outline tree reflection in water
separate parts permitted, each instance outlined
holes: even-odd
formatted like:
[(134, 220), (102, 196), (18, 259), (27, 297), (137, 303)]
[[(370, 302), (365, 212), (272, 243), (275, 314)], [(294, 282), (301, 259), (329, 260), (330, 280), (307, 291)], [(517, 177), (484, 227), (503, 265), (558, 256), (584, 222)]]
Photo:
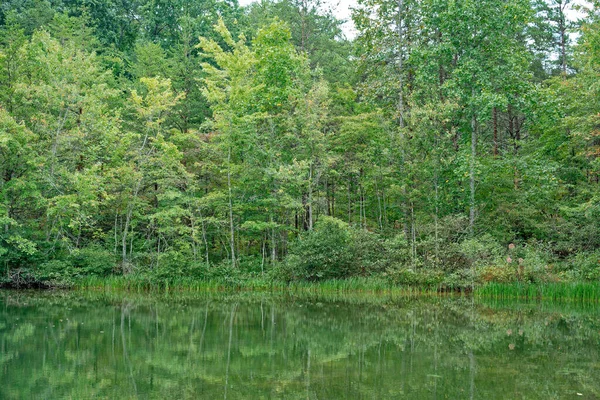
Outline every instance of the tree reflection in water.
[(565, 398), (581, 393), (586, 398), (600, 398), (600, 321), (595, 305), (473, 303), (469, 298), (414, 299), (381, 297), (296, 297), (261, 294), (217, 294), (169, 296), (23, 292), (0, 292), (0, 399), (36, 398), (299, 398), (317, 399), (338, 398), (366, 399), (387, 398), (465, 398), (488, 399), (521, 398)]

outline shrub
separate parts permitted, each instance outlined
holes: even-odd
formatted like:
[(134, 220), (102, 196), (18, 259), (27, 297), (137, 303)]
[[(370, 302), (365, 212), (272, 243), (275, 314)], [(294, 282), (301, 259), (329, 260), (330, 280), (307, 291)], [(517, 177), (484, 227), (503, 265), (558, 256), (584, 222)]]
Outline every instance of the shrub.
[(393, 237), (393, 238), (386, 240), (384, 244), (386, 260), (385, 260), (388, 268), (393, 268), (397, 269), (410, 266), (412, 261), (411, 258), (411, 252), (409, 244), (404, 235), (400, 234)]
[(518, 274), (518, 270), (516, 266), (510, 265), (489, 265), (479, 268), (477, 271), (477, 282), (482, 283), (494, 282), (499, 283), (508, 283), (517, 281), (520, 278)]
[(353, 232), (352, 239), (352, 248), (348, 250), (353, 253), (353, 258), (358, 267), (358, 273), (361, 275), (371, 275), (384, 271), (390, 260), (390, 250), (386, 242), (382, 241), (379, 235), (365, 230), (360, 229)]
[(240, 268), (235, 268), (231, 265), (231, 261), (226, 259), (215, 265), (207, 265), (204, 263), (196, 265), (194, 271), (196, 276), (206, 281), (214, 281), (219, 282), (225, 285), (233, 286), (240, 285), (244, 279), (244, 275)]
[(471, 265), (478, 266), (489, 265), (499, 260), (503, 252), (502, 246), (493, 238), (487, 234), (480, 237), (464, 240), (460, 245), (460, 249), (465, 259), (468, 260)]
[(79, 272), (83, 275), (108, 276), (114, 269), (116, 265), (116, 258), (113, 252), (104, 248), (99, 245), (92, 245), (76, 251), (71, 255), (71, 261), (73, 265), (80, 270)]
[(71, 285), (77, 276), (77, 272), (73, 266), (69, 261), (61, 260), (50, 260), (41, 264), (37, 269), (33, 275), (34, 278), (37, 282), (51, 286), (67, 286)]
[(151, 271), (151, 274), (154, 279), (161, 280), (165, 280), (174, 278), (189, 277), (193, 276), (193, 270), (192, 265), (193, 256), (186, 252), (170, 250), (160, 254), (157, 259), (157, 263)]
[(266, 272), (269, 262), (268, 253), (263, 263), (262, 255), (240, 255), (237, 259), (238, 264), (241, 271), (245, 273), (256, 275), (260, 275), (262, 271)]
[(577, 272), (578, 278), (591, 281), (596, 281), (600, 280), (600, 251), (589, 253), (579, 253), (569, 260), (569, 264)]
[(464, 269), (459, 269), (449, 274), (443, 278), (443, 286), (449, 289), (461, 289), (470, 288), (476, 280), (476, 272), (472, 269), (466, 269), (462, 268)]
[(353, 233), (351, 229), (345, 222), (332, 217), (324, 216), (317, 221), (313, 230), (302, 235), (291, 247), (282, 272), (282, 279), (289, 280), (303, 279), (312, 281), (325, 279), (344, 278), (357, 274), (360, 268), (355, 258), (353, 242)]
[(532, 241), (522, 245), (518, 245), (508, 253), (507, 262), (509, 257), (512, 263), (519, 271), (519, 278), (525, 282), (532, 283), (539, 283), (553, 281), (557, 279), (552, 275), (551, 264), (551, 253), (547, 246), (538, 242)]
[(439, 261), (438, 259), (437, 267), (447, 272), (450, 272), (470, 266), (471, 260), (466, 256), (462, 250), (461, 243), (446, 242), (440, 244), (439, 251)]

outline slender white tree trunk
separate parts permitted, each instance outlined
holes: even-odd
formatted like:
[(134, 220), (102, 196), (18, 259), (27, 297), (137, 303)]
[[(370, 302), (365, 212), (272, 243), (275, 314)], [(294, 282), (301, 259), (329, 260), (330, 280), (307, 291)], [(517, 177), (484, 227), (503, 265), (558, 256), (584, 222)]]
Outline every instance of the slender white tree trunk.
[(473, 115), (471, 121), (471, 148), (470, 171), (470, 199), (469, 222), (469, 229), (472, 234), (476, 215), (475, 202), (475, 186), (476, 164), (476, 157), (477, 135), (477, 123), (475, 115)]
[(400, 128), (404, 128), (405, 124), (404, 117), (404, 108), (403, 85), (403, 53), (402, 49), (404, 37), (403, 36), (403, 18), (404, 0), (398, 0), (397, 3), (398, 8), (396, 18), (396, 25), (398, 40), (398, 54), (397, 61), (399, 72), (399, 93), (398, 104), (399, 122)]
[(313, 229), (313, 208), (312, 204), (313, 200), (312, 193), (313, 189), (312, 185), (313, 175), (313, 163), (311, 162), (309, 170), (309, 176), (308, 197), (308, 229), (311, 230)]
[(200, 208), (198, 209), (201, 222), (201, 225), (203, 240), (205, 247), (205, 258), (207, 266), (207, 267), (210, 266), (209, 257), (209, 248), (208, 244), (207, 239), (205, 224), (201, 209)]
[(235, 246), (235, 234), (233, 216), (232, 197), (231, 174), (231, 146), (228, 149), (228, 165), (227, 180), (228, 184), (229, 206), (229, 211), (230, 233), (230, 239), (231, 257), (232, 265), (235, 269), (236, 265)]
[(142, 178), (140, 177), (134, 189), (133, 197), (131, 201), (128, 205), (126, 216), (125, 225), (123, 229), (122, 238), (122, 263), (123, 273), (128, 273), (127, 248), (127, 240), (133, 212), (134, 208), (142, 183)]

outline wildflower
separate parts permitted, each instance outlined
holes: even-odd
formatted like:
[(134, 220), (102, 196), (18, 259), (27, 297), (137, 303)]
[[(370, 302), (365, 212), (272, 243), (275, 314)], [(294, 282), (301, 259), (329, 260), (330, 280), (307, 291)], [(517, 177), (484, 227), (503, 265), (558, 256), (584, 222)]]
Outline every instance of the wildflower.
[(523, 258), (519, 258), (518, 261), (519, 264), (523, 264), (524, 263), (524, 259)]
[(508, 248), (511, 250), (515, 249), (515, 247), (514, 243), (510, 243), (512, 244), (509, 244)]
[(506, 331), (507, 335), (510, 335), (508, 336), (512, 335), (512, 331), (513, 330), (509, 329)]
[(514, 350), (515, 348), (515, 344), (511, 343), (510, 345), (509, 343), (509, 348), (510, 350)]
[(506, 259), (507, 263), (512, 263), (512, 259), (509, 255)]

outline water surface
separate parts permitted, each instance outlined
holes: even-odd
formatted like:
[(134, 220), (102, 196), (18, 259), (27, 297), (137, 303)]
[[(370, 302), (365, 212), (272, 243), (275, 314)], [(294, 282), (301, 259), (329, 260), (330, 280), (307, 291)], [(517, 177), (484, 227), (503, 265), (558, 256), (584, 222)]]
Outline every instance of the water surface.
[(198, 399), (342, 399), (600, 399), (600, 314), (595, 304), (484, 303), (465, 298), (408, 299), (381, 297), (320, 297), (258, 294), (132, 295), (0, 291), (0, 399)]

